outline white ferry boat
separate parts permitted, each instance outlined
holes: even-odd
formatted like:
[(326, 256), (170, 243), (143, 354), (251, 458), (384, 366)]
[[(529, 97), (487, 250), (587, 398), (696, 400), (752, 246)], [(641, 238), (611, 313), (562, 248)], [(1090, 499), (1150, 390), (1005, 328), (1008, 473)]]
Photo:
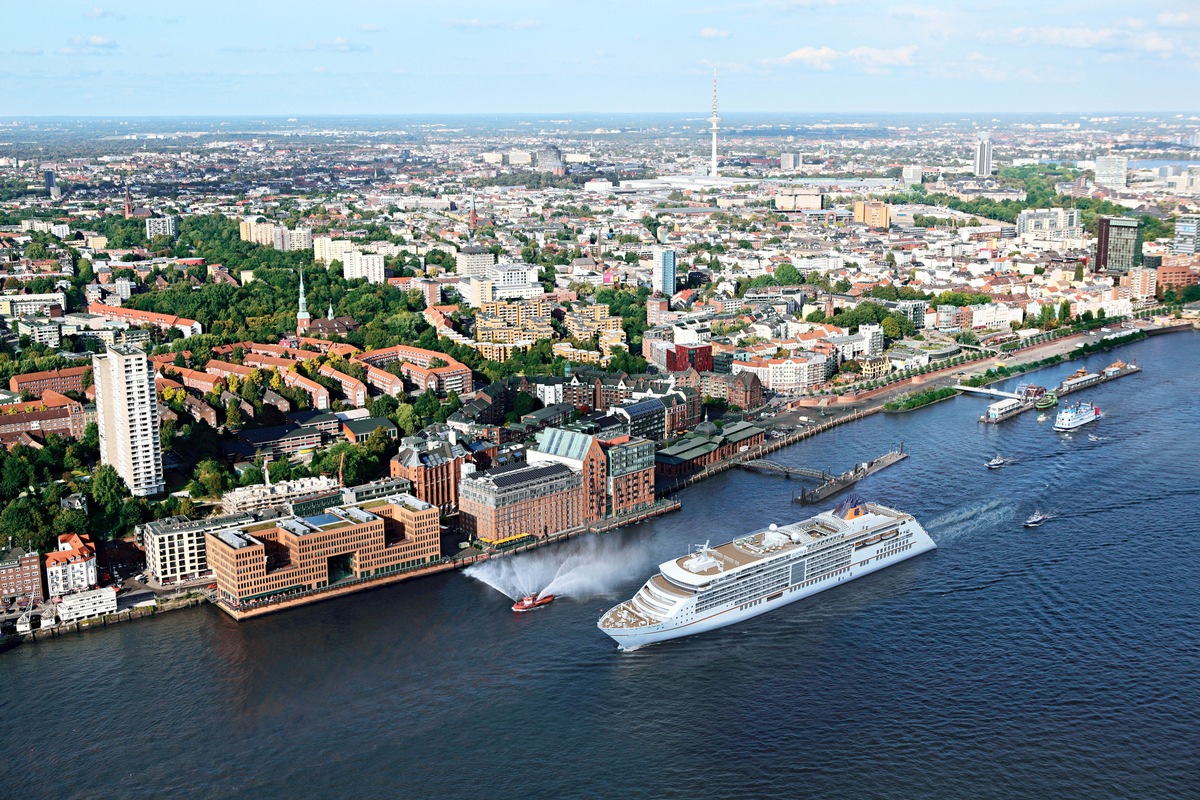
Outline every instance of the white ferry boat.
[(665, 640), (691, 635), (737, 623), (936, 548), (929, 535), (911, 515), (851, 495), (833, 510), (783, 527), (774, 525), (717, 547), (698, 546), (692, 554), (660, 564), (660, 572), (647, 581), (635, 596), (605, 612), (597, 625), (626, 651)]
[(1092, 404), (1087, 402), (1080, 402), (1061, 409), (1057, 414), (1053, 428), (1056, 431), (1071, 431), (1100, 418), (1100, 410)]

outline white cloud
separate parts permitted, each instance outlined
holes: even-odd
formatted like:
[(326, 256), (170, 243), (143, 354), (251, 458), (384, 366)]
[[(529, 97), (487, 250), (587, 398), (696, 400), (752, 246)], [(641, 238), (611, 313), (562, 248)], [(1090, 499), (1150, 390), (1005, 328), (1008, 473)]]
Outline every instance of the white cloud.
[(913, 62), (913, 57), (917, 49), (916, 44), (903, 47), (888, 49), (881, 49), (866, 47), (858, 47), (847, 51), (846, 56), (850, 58), (873, 67), (904, 66), (911, 66)]
[(886, 49), (867, 47), (856, 47), (842, 53), (826, 45), (819, 48), (808, 46), (795, 50), (779, 58), (765, 59), (766, 63), (787, 65), (792, 64), (801, 64), (812, 68), (824, 70), (832, 69), (836, 62), (844, 59), (863, 66), (871, 70), (882, 70), (889, 67), (910, 66), (914, 64), (914, 56), (918, 48), (915, 44), (902, 47)]
[(32, 47), (21, 47), (17, 48), (14, 48), (11, 52), (18, 55), (42, 55), (44, 51), (40, 48)]
[(334, 37), (333, 39), (307, 43), (299, 45), (297, 49), (304, 51), (329, 51), (346, 53), (351, 52), (368, 52), (370, 48), (362, 44), (351, 41), (345, 37)]
[(118, 14), (110, 10), (106, 10), (99, 7), (94, 7), (83, 12), (84, 16), (91, 19), (111, 18), (124, 19)]
[(1157, 33), (1153, 32), (1138, 35), (1135, 40), (1139, 47), (1147, 51), (1154, 53), (1159, 53), (1165, 55), (1173, 51), (1176, 48), (1173, 42)]
[(452, 19), (447, 22), (451, 27), (466, 29), (499, 28), (501, 24), (499, 20), (483, 20), (476, 18), (470, 18), (466, 19)]
[(1009, 33), (1009, 38), (1016, 43), (1048, 45), (1058, 47), (1092, 48), (1112, 42), (1119, 32), (1113, 28), (1094, 28), (1085, 26), (1067, 27), (1044, 26), (1033, 28), (1014, 28)]
[(515, 30), (528, 30), (538, 28), (543, 24), (541, 20), (521, 20), (507, 23), (500, 20), (493, 19), (465, 18), (447, 20), (447, 24), (454, 28), (465, 29), (494, 29), (505, 28)]
[(1183, 11), (1184, 12), (1171, 12), (1165, 11), (1159, 13), (1156, 19), (1159, 25), (1183, 28), (1200, 27), (1200, 14)]
[(731, 35), (729, 31), (719, 29), (711, 27), (705, 27), (700, 32), (700, 36), (704, 38), (726, 38)]
[(109, 49), (118, 47), (112, 39), (106, 37), (94, 35), (83, 37), (74, 37), (71, 41), (72, 44), (77, 46)]
[(386, 29), (374, 22), (371, 22), (360, 25), (358, 29), (363, 32), (372, 33), (384, 32)]
[(779, 58), (767, 59), (767, 63), (784, 64), (800, 64), (819, 69), (827, 70), (832, 68), (834, 61), (841, 56), (837, 51), (827, 46), (817, 48), (806, 46), (793, 51)]

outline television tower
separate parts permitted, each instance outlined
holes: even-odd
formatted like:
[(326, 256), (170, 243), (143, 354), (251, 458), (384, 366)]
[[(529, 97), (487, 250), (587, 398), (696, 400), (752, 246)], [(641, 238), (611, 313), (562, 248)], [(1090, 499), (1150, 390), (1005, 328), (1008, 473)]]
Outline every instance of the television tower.
[(712, 107), (712, 115), (708, 120), (711, 124), (711, 135), (712, 139), (711, 150), (711, 156), (710, 177), (718, 177), (717, 140), (720, 118), (718, 114), (717, 81), (717, 73), (714, 68)]

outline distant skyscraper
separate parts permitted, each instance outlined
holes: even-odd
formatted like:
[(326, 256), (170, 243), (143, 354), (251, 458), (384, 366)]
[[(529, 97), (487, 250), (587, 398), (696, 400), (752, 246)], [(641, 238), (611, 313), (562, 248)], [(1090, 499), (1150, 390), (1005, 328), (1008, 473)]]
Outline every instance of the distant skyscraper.
[(51, 170), (44, 171), (44, 185), (47, 192), (49, 192), (56, 187), (56, 179), (55, 172)]
[(981, 133), (975, 149), (973, 164), (973, 170), (975, 176), (982, 177), (986, 177), (991, 175), (992, 169), (992, 146), (989, 133)]
[(1194, 214), (1186, 214), (1178, 217), (1175, 226), (1175, 234), (1172, 246), (1172, 252), (1176, 254), (1192, 255), (1200, 253), (1200, 215)]
[(124, 205), (123, 212), (125, 220), (133, 217), (133, 208), (131, 195), (129, 185), (126, 184), (124, 195)]
[(1098, 222), (1097, 240), (1095, 266), (1097, 270), (1113, 273), (1125, 273), (1142, 265), (1143, 224), (1141, 220), (1122, 217), (1101, 217)]
[(134, 497), (144, 497), (162, 493), (165, 487), (159, 437), (159, 420), (154, 375), (145, 351), (129, 345), (108, 345), (106, 353), (93, 355), (93, 374), (96, 390), (96, 413), (99, 430), (99, 446), (102, 463), (113, 467), (125, 481)]
[(172, 216), (164, 216), (166, 217), (147, 218), (145, 222), (146, 239), (151, 239), (157, 236), (168, 236), (173, 237), (177, 234), (176, 217)]
[(653, 252), (653, 263), (651, 280), (653, 291), (660, 292), (665, 296), (669, 297), (674, 294), (676, 283), (676, 254), (674, 250), (666, 247), (654, 247)]
[(359, 279), (366, 279), (369, 283), (380, 284), (385, 283), (385, 256), (378, 254), (369, 254), (356, 250), (351, 250), (345, 254), (343, 261), (343, 275), (346, 280)]
[(785, 171), (800, 171), (802, 167), (802, 156), (795, 153), (781, 153), (781, 169)]
[(1127, 177), (1128, 159), (1123, 156), (1102, 156), (1095, 159), (1095, 185), (1107, 188), (1125, 188), (1127, 184)]
[(902, 181), (905, 186), (917, 185), (923, 183), (923, 167), (919, 165), (910, 165), (902, 168)]
[(711, 125), (711, 155), (710, 176), (714, 177), (718, 176), (717, 139), (720, 119), (718, 113), (717, 84), (717, 73), (714, 69), (713, 83), (712, 114), (708, 120)]

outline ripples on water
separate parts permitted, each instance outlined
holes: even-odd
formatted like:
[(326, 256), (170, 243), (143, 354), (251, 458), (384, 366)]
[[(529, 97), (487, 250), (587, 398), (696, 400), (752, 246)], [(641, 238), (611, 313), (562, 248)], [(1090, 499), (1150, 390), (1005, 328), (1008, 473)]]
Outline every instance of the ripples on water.
[[(986, 401), (963, 397), (913, 414), (875, 417), (792, 447), (779, 460), (839, 470), (905, 442), (914, 457), (861, 483), (859, 493), (913, 512), (929, 529), (940, 550), (732, 628), (622, 654), (594, 626), (601, 610), (631, 595), (657, 564), (704, 540), (722, 541), (760, 525), (796, 519), (795, 482), (732, 471), (684, 492), (684, 510), (644, 525), (534, 554), (548, 575), (589, 551), (604, 562), (603, 579), (536, 614), (514, 615), (492, 587), (458, 574), (432, 578), (237, 625), (210, 609), (197, 609), (2, 653), (6, 785), (22, 798), (163, 797), (655, 797), (1072, 798), (1200, 797), (1200, 661), (1196, 556), (1196, 379), (1200, 374), (1200, 335), (1177, 333), (1122, 350), (1147, 370), (1082, 395), (1101, 404), (1107, 417), (1090, 427), (1107, 441), (1060, 437), (1030, 414), (994, 427), (975, 422)], [(1037, 507), (1056, 516), (1039, 529), (1024, 530), (1022, 520)], [(991, 472), (982, 463), (998, 451), (1017, 463)], [(1037, 373), (1038, 382), (1053, 383), (1074, 366)], [(1094, 370), (1114, 359), (1099, 355), (1086, 363)]]

